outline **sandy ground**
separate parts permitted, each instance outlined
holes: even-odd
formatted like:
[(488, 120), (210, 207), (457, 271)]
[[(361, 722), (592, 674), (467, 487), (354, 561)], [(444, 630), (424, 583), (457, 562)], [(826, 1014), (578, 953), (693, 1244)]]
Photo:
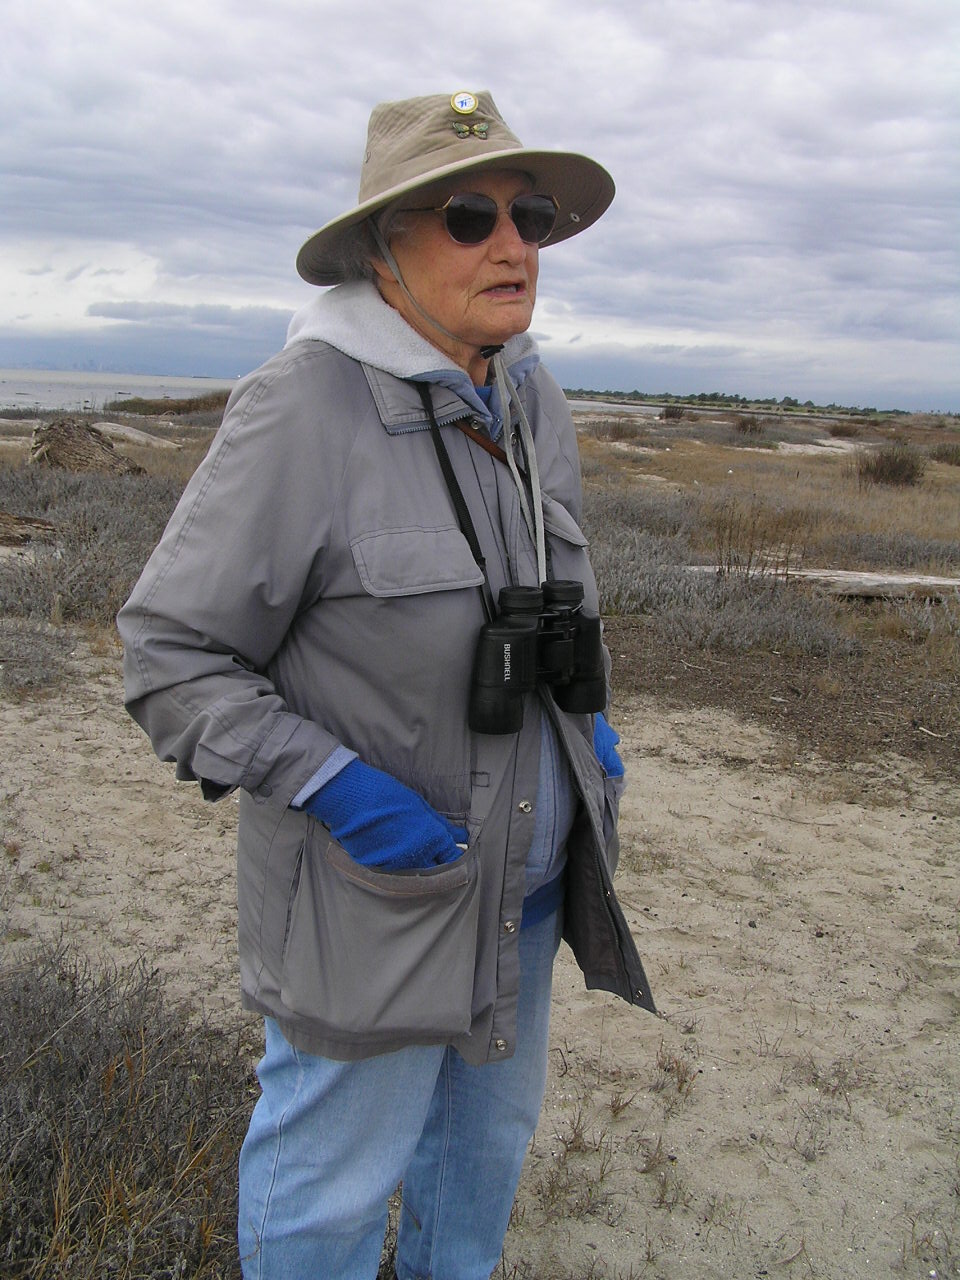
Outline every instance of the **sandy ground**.
[[(624, 805), (619, 890), (648, 967), (662, 1016), (644, 1015), (605, 995), (585, 992), (566, 948), (559, 958), (547, 1097), (508, 1236), (502, 1275), (550, 1280), (788, 1276), (960, 1276), (960, 1059), (958, 1033), (960, 796), (895, 757), (841, 772), (814, 759), (796, 760), (776, 737), (726, 714), (669, 711), (642, 700), (618, 709), (630, 786)], [(46, 701), (15, 703), (0, 698), (0, 921), (6, 950), (61, 931), (91, 954), (123, 961), (143, 952), (166, 974), (170, 988), (220, 1019), (235, 1015), (233, 804), (204, 805), (194, 787), (178, 786), (121, 709), (118, 655), (83, 651), (70, 689)]]

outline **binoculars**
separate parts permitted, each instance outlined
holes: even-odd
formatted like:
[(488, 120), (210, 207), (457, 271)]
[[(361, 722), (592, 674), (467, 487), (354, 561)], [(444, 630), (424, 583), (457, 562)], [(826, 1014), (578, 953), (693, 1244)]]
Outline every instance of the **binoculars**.
[(476, 651), (470, 693), (468, 724), (473, 731), (489, 734), (518, 733), (523, 721), (523, 696), (542, 684), (549, 686), (558, 707), (567, 712), (585, 713), (603, 710), (606, 704), (606, 685), (599, 615), (583, 612), (583, 584), (572, 580), (545, 582), (542, 588), (507, 587), (500, 589), (498, 617), (481, 628)]

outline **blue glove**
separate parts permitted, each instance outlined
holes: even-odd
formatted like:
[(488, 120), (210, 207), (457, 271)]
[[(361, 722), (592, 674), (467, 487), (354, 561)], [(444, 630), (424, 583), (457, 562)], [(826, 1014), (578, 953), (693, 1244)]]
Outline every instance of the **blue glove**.
[(456, 860), (463, 852), (457, 845), (467, 843), (467, 831), (438, 814), (423, 798), (391, 776), (355, 758), (308, 799), (303, 808), (327, 827), (334, 838), (356, 862), (369, 867), (385, 867), (392, 870), (425, 868)]
[(604, 718), (603, 714), (598, 712), (595, 716), (594, 727), (594, 748), (597, 758), (607, 777), (623, 777), (625, 772), (623, 763), (615, 748), (620, 741), (620, 737)]

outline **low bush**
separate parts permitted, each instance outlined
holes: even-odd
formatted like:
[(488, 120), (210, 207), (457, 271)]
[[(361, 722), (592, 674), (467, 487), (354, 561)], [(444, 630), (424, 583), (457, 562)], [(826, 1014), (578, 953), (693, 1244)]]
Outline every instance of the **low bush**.
[(700, 503), (698, 498), (677, 489), (655, 488), (622, 489), (617, 487), (589, 489), (585, 496), (582, 522), (584, 531), (591, 542), (618, 537), (625, 531), (670, 538), (686, 539), (700, 521)]
[(960, 442), (943, 442), (931, 446), (927, 451), (929, 457), (934, 461), (960, 467)]
[(95, 473), (71, 473), (26, 465), (15, 468), (0, 468), (0, 509), (19, 515), (41, 517), (54, 523), (54, 540), (0, 564), (0, 614), (46, 622), (94, 622), (111, 625), (117, 611), (127, 597), (167, 521), (183, 487), (179, 479), (144, 476), (112, 476)]
[(775, 651), (826, 659), (855, 652), (859, 647), (839, 622), (829, 604), (808, 595), (802, 587), (770, 577), (748, 577), (662, 564), (642, 574), (607, 574), (603, 563), (599, 576), (603, 611), (653, 615), (655, 630), (664, 644), (722, 652)]
[(893, 607), (905, 635), (914, 642), (926, 643), (933, 639), (942, 639), (954, 642), (960, 641), (960, 591), (956, 591), (937, 602), (926, 599), (908, 599), (895, 602)]
[(806, 529), (805, 513), (795, 508), (777, 506), (741, 495), (721, 493), (713, 504), (706, 504), (709, 523), (713, 537), (713, 560), (724, 572), (748, 575), (781, 572), (799, 563), (802, 559)]
[(926, 461), (926, 457), (908, 444), (894, 443), (873, 451), (861, 450), (856, 462), (856, 470), (860, 485), (875, 484), (910, 486), (918, 484), (923, 477)]
[(660, 414), (660, 419), (668, 421), (678, 421), (684, 419), (686, 411), (683, 405), (668, 405), (663, 407)]
[(104, 404), (104, 411), (149, 416), (174, 416), (195, 418), (197, 414), (202, 415), (219, 412), (221, 416), (229, 398), (230, 390), (223, 390), (196, 397), (180, 399), (175, 398), (150, 399), (138, 397), (127, 397), (110, 401)]
[(238, 1036), (202, 1027), (166, 1002), (159, 977), (143, 963), (121, 970), (95, 970), (63, 948), (41, 949), (0, 972), (0, 1273), (9, 1280), (30, 1280), (66, 1276), (74, 1280), (153, 1277), (219, 1280), (239, 1275), (236, 1254), (236, 1165), (253, 1098), (254, 1076)]
[(67, 671), (68, 659), (73, 643), (71, 637), (62, 630), (45, 624), (11, 618), (0, 617), (0, 689), (5, 695), (14, 697), (32, 694), (60, 683)]
[(597, 439), (615, 442), (620, 441), (636, 442), (645, 435), (645, 427), (642, 419), (626, 415), (613, 418), (601, 418), (589, 419), (581, 424), (581, 429)]
[(40, 416), (40, 411), (36, 405), (28, 407), (6, 407), (0, 408), (0, 420), (20, 421), (35, 419)]
[[(583, 519), (600, 595), (601, 612), (608, 615), (650, 614), (663, 643), (720, 650), (777, 649), (815, 656), (828, 656), (855, 651), (856, 646), (827, 603), (809, 596), (800, 586), (778, 580), (763, 568), (757, 529), (739, 530), (736, 504), (721, 507), (727, 516), (727, 571), (718, 573), (715, 564), (693, 568), (690, 540), (701, 532), (700, 523), (711, 518), (697, 499), (678, 493), (642, 490), (634, 492), (588, 491)], [(791, 534), (795, 520), (789, 512), (776, 523), (776, 545)], [(737, 567), (734, 562), (741, 544), (750, 563)]]
[(960, 541), (954, 540), (925, 538), (905, 533), (884, 533), (837, 531), (822, 542), (822, 549), (832, 562), (851, 569), (898, 571), (939, 572), (948, 573), (960, 569)]
[(753, 415), (746, 414), (744, 415), (739, 415), (735, 420), (734, 424), (736, 431), (742, 435), (753, 437), (763, 437), (765, 430), (765, 425), (763, 420)]

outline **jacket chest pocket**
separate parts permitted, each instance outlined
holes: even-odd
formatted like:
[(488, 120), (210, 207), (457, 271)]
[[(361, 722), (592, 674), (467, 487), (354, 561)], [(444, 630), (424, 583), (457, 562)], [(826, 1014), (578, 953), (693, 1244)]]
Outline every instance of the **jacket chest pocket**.
[(483, 584), (483, 574), (475, 561), (465, 538), (456, 526), (407, 525), (358, 534), (350, 539), (352, 557), (365, 593), (378, 598), (423, 594), (474, 587)]

